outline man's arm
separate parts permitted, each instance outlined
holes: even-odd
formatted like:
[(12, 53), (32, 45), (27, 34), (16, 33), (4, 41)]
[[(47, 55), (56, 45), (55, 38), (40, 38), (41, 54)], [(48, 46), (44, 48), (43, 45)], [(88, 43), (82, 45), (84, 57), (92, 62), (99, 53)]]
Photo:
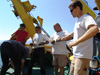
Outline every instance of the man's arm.
[(61, 38), (62, 41), (68, 41), (72, 39), (73, 37), (74, 32), (70, 33), (70, 34), (66, 36)]
[(45, 41), (44, 44), (48, 44), (49, 42), (50, 41)]
[(25, 37), (24, 41), (23, 41), (20, 43), (25, 44), (28, 38), (29, 37)]
[(99, 31), (98, 27), (95, 25), (90, 25), (89, 24), (88, 29), (85, 33), (85, 34), (82, 35), (78, 40), (68, 43), (68, 45), (71, 49), (73, 45), (74, 46), (75, 46), (82, 42), (86, 41), (87, 40), (96, 35)]
[(20, 42), (23, 44), (25, 44), (27, 40), (29, 35), (27, 31), (26, 33), (26, 37), (25, 35), (24, 41)]
[(13, 34), (10, 39), (10, 40), (14, 40), (17, 36), (16, 34)]
[(24, 64), (25, 60), (25, 59), (22, 58), (21, 63), (22, 63), (21, 68), (23, 69)]
[(95, 25), (90, 25), (89, 24), (88, 29), (84, 35), (80, 37), (77, 41), (79, 43), (83, 42), (96, 35), (99, 31), (98, 27)]
[(29, 51), (30, 51), (27, 47), (21, 46), (23, 47), (23, 51), (21, 63), (22, 63), (22, 69), (24, 65), (24, 63), (26, 59), (29, 55)]
[[(12, 67), (15, 69), (15, 67), (12, 60), (10, 58), (9, 61)], [(25, 60), (23, 59), (21, 61), (22, 65), (21, 66), (21, 70), (23, 68)]]
[(55, 44), (56, 41), (52, 39), (50, 39), (51, 44)]
[(44, 42), (40, 42), (39, 45), (42, 45), (50, 43), (48, 42), (50, 41), (46, 41)]
[(20, 30), (17, 30), (17, 31), (13, 33), (10, 39), (11, 40), (15, 40), (17, 37), (18, 31)]
[(43, 39), (44, 41), (39, 43), (39, 45), (42, 45), (50, 43), (49, 42), (49, 37), (45, 34), (42, 35), (44, 36)]

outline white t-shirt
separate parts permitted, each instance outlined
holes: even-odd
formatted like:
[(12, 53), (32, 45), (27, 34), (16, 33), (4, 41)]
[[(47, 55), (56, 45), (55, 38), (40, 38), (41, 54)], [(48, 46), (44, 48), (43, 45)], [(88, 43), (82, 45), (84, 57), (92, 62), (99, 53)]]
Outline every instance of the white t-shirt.
[(44, 47), (44, 45), (39, 45), (41, 46), (37, 45), (41, 42), (49, 41), (49, 39), (46, 34), (42, 33), (38, 34), (36, 33), (33, 38), (34, 43), (38, 46), (36, 47)]
[[(61, 42), (56, 42), (56, 44), (52, 44), (52, 53), (55, 54), (67, 55), (66, 42), (67, 41), (59, 41)], [(69, 34), (67, 33), (69, 32), (62, 30), (64, 31), (56, 32), (49, 38), (55, 40), (58, 38), (64, 37)]]
[[(83, 42), (78, 44), (78, 45), (73, 47), (73, 51), (74, 57), (80, 58), (84, 58), (91, 59), (93, 55), (93, 38), (91, 38)], [(74, 30), (74, 41), (78, 39), (80, 37), (88, 30), (88, 26), (92, 24), (97, 25), (97, 23), (95, 21), (90, 15), (85, 14), (79, 18), (75, 25)]]

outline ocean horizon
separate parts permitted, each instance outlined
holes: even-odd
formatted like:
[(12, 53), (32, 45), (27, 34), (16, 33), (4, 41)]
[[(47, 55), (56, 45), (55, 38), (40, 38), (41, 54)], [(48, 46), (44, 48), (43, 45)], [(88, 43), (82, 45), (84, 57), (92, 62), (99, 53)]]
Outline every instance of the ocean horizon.
[[(32, 41), (33, 40), (27, 40), (26, 44), (30, 44)], [(0, 46), (2, 43), (3, 42), (8, 40), (0, 40)]]
[[(26, 44), (28, 44), (32, 43), (32, 40), (28, 40), (27, 39)], [(0, 46), (4, 41), (8, 41), (6, 40), (0, 40)], [(50, 42), (49, 44), (46, 44), (52, 46)]]

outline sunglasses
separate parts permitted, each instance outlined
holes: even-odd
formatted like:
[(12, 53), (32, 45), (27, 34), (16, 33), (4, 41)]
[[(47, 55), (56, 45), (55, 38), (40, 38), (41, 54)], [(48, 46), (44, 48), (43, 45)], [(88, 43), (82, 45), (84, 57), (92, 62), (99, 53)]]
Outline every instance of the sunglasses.
[(73, 12), (74, 8), (69, 11), (72, 12)]

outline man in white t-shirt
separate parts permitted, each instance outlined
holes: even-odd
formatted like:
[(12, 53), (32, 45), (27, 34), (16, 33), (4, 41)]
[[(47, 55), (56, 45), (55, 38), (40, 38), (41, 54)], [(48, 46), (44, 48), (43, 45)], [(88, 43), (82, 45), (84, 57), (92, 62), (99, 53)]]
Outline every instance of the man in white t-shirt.
[(73, 52), (74, 58), (71, 63), (71, 66), (70, 73), (74, 75), (87, 75), (87, 71), (89, 66), (89, 62), (93, 55), (93, 36), (95, 36), (99, 31), (98, 26), (97, 28), (97, 23), (95, 21), (90, 15), (84, 14), (83, 15), (82, 9), (83, 7), (81, 2), (77, 0), (78, 1), (73, 1), (69, 6), (70, 11), (72, 15), (75, 19), (76, 16), (78, 19), (75, 24), (74, 31), (72, 33), (65, 37), (61, 38), (61, 40), (68, 40), (72, 38), (73, 35), (73, 41), (69, 43), (68, 44), (68, 45), (71, 49), (73, 46)]
[[(55, 75), (58, 75), (58, 68), (60, 68), (60, 75), (64, 75), (64, 67), (67, 63), (66, 54), (67, 56), (66, 42), (67, 41), (60, 41), (61, 36), (62, 37), (66, 37), (64, 36), (68, 35), (68, 32), (63, 30), (62, 29), (60, 25), (61, 24), (56, 23), (55, 25), (54, 23), (54, 29), (56, 32), (50, 37), (50, 41), (52, 45), (52, 49), (53, 59), (53, 63), (54, 67)], [(55, 44), (55, 41), (59, 41), (57, 42)]]
[(46, 34), (41, 33), (41, 28), (38, 26), (36, 26), (35, 29), (36, 33), (33, 38), (33, 43), (30, 44), (32, 45), (33, 44), (34, 45), (34, 49), (31, 55), (31, 60), (29, 66), (27, 75), (31, 75), (32, 73), (32, 69), (33, 65), (36, 60), (34, 59), (38, 58), (40, 62), (40, 66), (41, 70), (40, 69), (41, 75), (46, 75), (45, 70), (44, 57), (45, 54), (44, 45), (49, 43), (49, 39), (46, 35)]

